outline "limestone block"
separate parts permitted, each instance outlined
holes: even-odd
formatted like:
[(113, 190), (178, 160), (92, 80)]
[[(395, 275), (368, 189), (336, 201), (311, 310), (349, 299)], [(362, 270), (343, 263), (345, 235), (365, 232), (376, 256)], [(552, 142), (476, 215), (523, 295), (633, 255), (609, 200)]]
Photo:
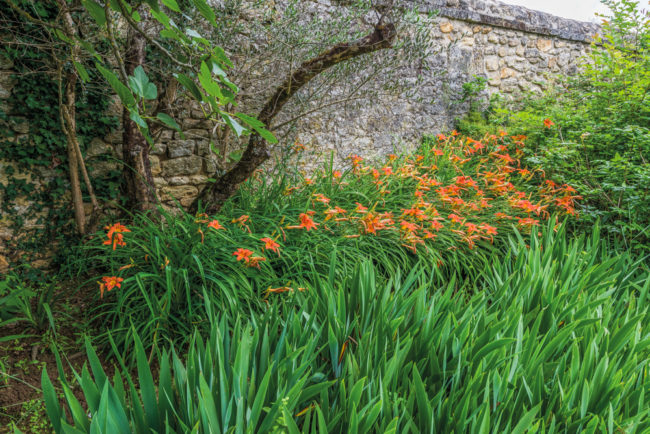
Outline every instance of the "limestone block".
[(454, 28), (451, 22), (446, 21), (441, 23), (440, 24), (440, 31), (443, 33), (449, 33), (453, 31), (455, 29)]
[(168, 181), (169, 185), (174, 186), (185, 185), (190, 183), (190, 181), (189, 177), (185, 176), (176, 176), (168, 178)]
[(189, 177), (189, 183), (193, 185), (202, 185), (207, 183), (208, 181), (208, 177), (204, 175), (194, 175)]
[(494, 56), (490, 56), (485, 59), (485, 66), (488, 71), (496, 71), (499, 67), (499, 61), (498, 57)]
[(93, 138), (87, 147), (85, 154), (86, 158), (93, 158), (97, 157), (101, 155), (113, 155), (114, 149), (112, 145), (98, 138)]
[(553, 46), (553, 41), (548, 39), (544, 39), (540, 38), (539, 40), (538, 38), (536, 45), (539, 50), (543, 52), (546, 52), (550, 50)]
[(191, 204), (198, 193), (197, 187), (190, 185), (182, 185), (180, 186), (166, 186), (161, 189), (160, 193), (160, 197), (161, 201), (171, 201), (175, 200), (179, 201), (182, 206), (187, 206)]
[(153, 147), (149, 150), (150, 155), (164, 155), (167, 149), (167, 145), (166, 143), (158, 142), (159, 143), (155, 143)]
[(188, 175), (192, 175), (198, 173), (202, 167), (202, 158), (196, 155), (190, 155), (192, 156), (181, 157), (168, 160), (162, 162), (162, 175), (165, 177)]
[(194, 154), (195, 144), (195, 140), (175, 140), (168, 143), (167, 148), (167, 153), (169, 158), (174, 158), (188, 156)]
[(162, 169), (159, 156), (153, 155), (149, 155), (149, 159), (151, 168), (152, 175), (155, 176), (159, 175), (162, 171)]

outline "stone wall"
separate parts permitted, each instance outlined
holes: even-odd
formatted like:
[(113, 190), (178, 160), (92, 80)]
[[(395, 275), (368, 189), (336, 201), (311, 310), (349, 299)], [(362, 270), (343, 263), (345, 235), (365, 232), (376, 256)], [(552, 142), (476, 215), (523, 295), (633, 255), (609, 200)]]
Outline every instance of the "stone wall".
[[(582, 56), (589, 50), (589, 40), (599, 29), (597, 25), (569, 20), (517, 6), (512, 6), (493, 0), (412, 0), (412, 4), (424, 16), (436, 10), (440, 13), (430, 21), (430, 32), (437, 46), (428, 60), (432, 70), (424, 71), (417, 90), (418, 102), (389, 96), (364, 106), (350, 109), (338, 107), (302, 118), (295, 129), (298, 139), (307, 146), (309, 167), (334, 151), (338, 166), (350, 152), (372, 157), (415, 146), (422, 134), (451, 129), (455, 118), (467, 110), (467, 104), (459, 104), (463, 84), (478, 76), (485, 77), (488, 83), (486, 94), (500, 93), (511, 98), (526, 89), (542, 89), (550, 74), (571, 74), (575, 72)], [(200, 189), (217, 170), (218, 159), (209, 149), (209, 131), (200, 111), (187, 109), (180, 116), (187, 136), (182, 140), (177, 133), (168, 131), (163, 134), (152, 151), (151, 161), (156, 184), (161, 200), (172, 206), (174, 197), (183, 205), (189, 204)], [(121, 131), (115, 131), (107, 137), (96, 137), (88, 147), (86, 156), (93, 169), (92, 176), (98, 177), (119, 167), (117, 161), (103, 161), (106, 155), (121, 156)], [(4, 102), (12, 88), (11, 63), (0, 63), (0, 107), (6, 108)], [(0, 241), (14, 236), (6, 223), (10, 216), (0, 216)], [(18, 134), (26, 133), (26, 121), (22, 123), (0, 126), (13, 129)], [(0, 182), (6, 182), (7, 176), (3, 170), (12, 163), (0, 161)], [(317, 6), (332, 7), (332, 0), (313, 0)], [(415, 68), (406, 68), (404, 75), (415, 82)], [(0, 270), (3, 265), (3, 245), (0, 243)], [(14, 211), (19, 214), (24, 207), (16, 202)], [(119, 115), (120, 107), (116, 103), (111, 111)], [(38, 182), (41, 174), (31, 174), (31, 178)]]
[(429, 63), (434, 67), (425, 72), (417, 93), (424, 102), (404, 101), (397, 98), (377, 101), (370, 106), (348, 111), (344, 109), (314, 115), (302, 120), (298, 128), (300, 140), (311, 145), (314, 151), (327, 154), (333, 149), (339, 158), (354, 153), (366, 156), (383, 155), (415, 145), (422, 134), (452, 129), (456, 118), (468, 110), (468, 104), (459, 104), (463, 84), (478, 76), (488, 79), (485, 97), (498, 92), (508, 98), (515, 98), (525, 90), (542, 90), (552, 74), (569, 75), (575, 73), (583, 55), (589, 51), (591, 38), (599, 31), (599, 25), (566, 19), (493, 0), (413, 0), (413, 5), (423, 14), (437, 10), (440, 14), (431, 22), (431, 34), (440, 49), (430, 55)]

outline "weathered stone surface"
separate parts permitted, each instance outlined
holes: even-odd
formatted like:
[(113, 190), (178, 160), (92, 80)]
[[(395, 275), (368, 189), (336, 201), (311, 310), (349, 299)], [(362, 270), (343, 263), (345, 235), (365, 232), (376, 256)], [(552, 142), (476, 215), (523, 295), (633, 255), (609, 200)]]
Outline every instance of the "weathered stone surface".
[(167, 153), (169, 158), (175, 158), (184, 156), (188, 156), (193, 154), (196, 146), (195, 140), (175, 140), (168, 143), (167, 148)]
[(162, 172), (162, 168), (159, 157), (155, 155), (150, 155), (149, 158), (150, 163), (151, 167), (151, 171), (153, 176), (157, 176), (158, 175)]
[(553, 48), (553, 41), (548, 39), (538, 39), (537, 44), (536, 44), (538, 49), (543, 52), (546, 52)]
[(445, 21), (440, 24), (440, 31), (444, 33), (449, 33), (453, 31), (454, 29), (453, 25), (451, 22)]
[(155, 143), (153, 147), (149, 150), (150, 155), (164, 155), (167, 149), (167, 144), (162, 142), (157, 142), (159, 143)]
[(110, 144), (98, 138), (91, 139), (91, 141), (86, 150), (85, 155), (86, 158), (93, 158), (97, 157), (101, 155), (110, 155), (114, 153), (114, 147)]
[(187, 206), (191, 204), (198, 191), (197, 187), (190, 185), (182, 185), (178, 186), (166, 186), (161, 189), (160, 196), (161, 201), (171, 201), (175, 200), (179, 201), (182, 206)]
[(167, 160), (162, 162), (162, 175), (166, 177), (197, 174), (202, 169), (202, 158), (196, 155), (190, 155), (192, 156), (183, 157)]
[(491, 56), (485, 59), (485, 66), (487, 71), (494, 71), (498, 69), (499, 67), (499, 60), (496, 56)]

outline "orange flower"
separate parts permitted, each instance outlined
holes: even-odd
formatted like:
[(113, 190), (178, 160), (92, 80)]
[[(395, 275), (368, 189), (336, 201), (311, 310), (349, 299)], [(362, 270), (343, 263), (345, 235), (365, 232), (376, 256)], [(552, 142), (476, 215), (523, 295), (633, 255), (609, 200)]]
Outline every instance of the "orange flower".
[(355, 212), (363, 214), (367, 212), (368, 208), (357, 202), (354, 203), (357, 205)]
[(250, 267), (255, 267), (259, 269), (260, 268), (259, 263), (265, 261), (266, 259), (267, 258), (256, 256), (248, 258), (250, 259), (247, 262), (247, 266)]
[(97, 282), (100, 286), (100, 298), (104, 298), (103, 297), (104, 290), (109, 291), (116, 287), (121, 289), (121, 283), (124, 279), (120, 277), (112, 276), (103, 276), (101, 282)]
[(217, 230), (224, 229), (224, 227), (220, 224), (218, 220), (215, 219), (215, 220), (210, 221), (207, 226), (210, 228)]
[(325, 195), (318, 193), (314, 194), (314, 195), (316, 199), (315, 200), (324, 204), (328, 204), (330, 200), (330, 199), (325, 196)]
[(125, 246), (126, 244), (123, 240), (123, 233), (131, 232), (127, 227), (123, 225), (118, 222), (110, 226), (106, 226), (105, 229), (108, 230), (107, 237), (109, 238), (102, 244), (107, 245), (112, 245), (114, 251), (116, 248), (116, 246)]
[(497, 228), (493, 226), (484, 223), (479, 226), (484, 231), (486, 235), (496, 235), (497, 233)]
[(250, 234), (252, 232), (246, 223), (249, 219), (249, 216), (247, 215), (243, 215), (233, 220), (232, 219), (232, 223), (237, 223), (239, 224), (241, 228), (246, 228), (246, 231), (247, 229)]
[(462, 223), (463, 218), (456, 214), (451, 213), (453, 214), (449, 214), (448, 218), (453, 222), (456, 223)]
[(279, 254), (279, 244), (274, 240), (270, 238), (266, 237), (259, 240), (265, 243), (262, 249), (274, 251), (278, 254)]
[(299, 216), (300, 224), (299, 228), (303, 228), (308, 231), (312, 229), (316, 229), (318, 225), (313, 221), (308, 213), (301, 213)]
[(335, 217), (340, 214), (345, 214), (347, 211), (337, 206), (333, 209), (329, 209), (324, 212), (326, 216), (324, 221), (327, 221)]
[(393, 172), (392, 167), (388, 166), (386, 166), (381, 169), (384, 173), (385, 176), (389, 176), (393, 174)]
[(336, 179), (340, 179), (342, 177), (342, 173), (340, 171), (336, 170), (333, 173), (333, 177)]
[(236, 256), (236, 260), (239, 261), (244, 260), (247, 264), (250, 260), (251, 255), (252, 257), (253, 252), (250, 250), (242, 248), (239, 248), (231, 255)]
[(524, 227), (529, 226), (538, 226), (539, 224), (539, 220), (534, 219), (530, 218), (518, 218), (518, 223), (519, 225)]
[(555, 125), (553, 121), (552, 120), (547, 118), (548, 119), (544, 119), (543, 123), (546, 128), (550, 128), (554, 125)]

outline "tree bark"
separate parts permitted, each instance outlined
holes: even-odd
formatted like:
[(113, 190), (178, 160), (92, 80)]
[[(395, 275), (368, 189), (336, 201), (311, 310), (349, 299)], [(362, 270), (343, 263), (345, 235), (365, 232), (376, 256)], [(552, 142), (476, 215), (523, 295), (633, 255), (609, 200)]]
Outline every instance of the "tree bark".
[[(59, 107), (61, 127), (66, 137), (72, 202), (78, 234), (84, 235), (86, 230), (85, 213), (79, 175), (79, 170), (82, 166), (85, 172), (76, 132), (76, 93), (77, 75), (74, 67), (69, 67), (63, 78), (63, 65), (59, 63)], [(63, 19), (63, 30), (72, 41), (77, 36), (76, 27), (65, 0), (57, 0)], [(78, 62), (80, 48), (76, 42), (71, 45), (71, 61)], [(61, 79), (65, 84), (65, 89), (61, 93)], [(89, 191), (92, 195), (92, 188), (88, 182)]]
[[(127, 208), (132, 211), (148, 211), (153, 209), (157, 201), (149, 157), (149, 146), (144, 137), (140, 132), (137, 125), (130, 118), (129, 110), (124, 107), (123, 114), (123, 191), (127, 199)], [(127, 48), (125, 56), (125, 70), (128, 75), (132, 75), (137, 66), (145, 65), (145, 58), (146, 40), (141, 34), (130, 28), (127, 40)]]
[[(274, 117), (279, 113), (292, 96), (319, 74), (337, 64), (361, 55), (391, 47), (396, 34), (395, 26), (391, 23), (385, 24), (380, 23), (375, 28), (373, 32), (363, 38), (334, 46), (315, 57), (302, 63), (300, 67), (284, 80), (258, 114), (257, 118), (269, 127)], [(241, 159), (227, 172), (211, 185), (204, 188), (190, 208), (190, 212), (197, 212), (200, 204), (205, 205), (205, 211), (210, 214), (217, 213), (225, 201), (235, 193), (239, 185), (251, 176), (256, 169), (267, 160), (270, 156), (266, 141), (253, 131)]]

